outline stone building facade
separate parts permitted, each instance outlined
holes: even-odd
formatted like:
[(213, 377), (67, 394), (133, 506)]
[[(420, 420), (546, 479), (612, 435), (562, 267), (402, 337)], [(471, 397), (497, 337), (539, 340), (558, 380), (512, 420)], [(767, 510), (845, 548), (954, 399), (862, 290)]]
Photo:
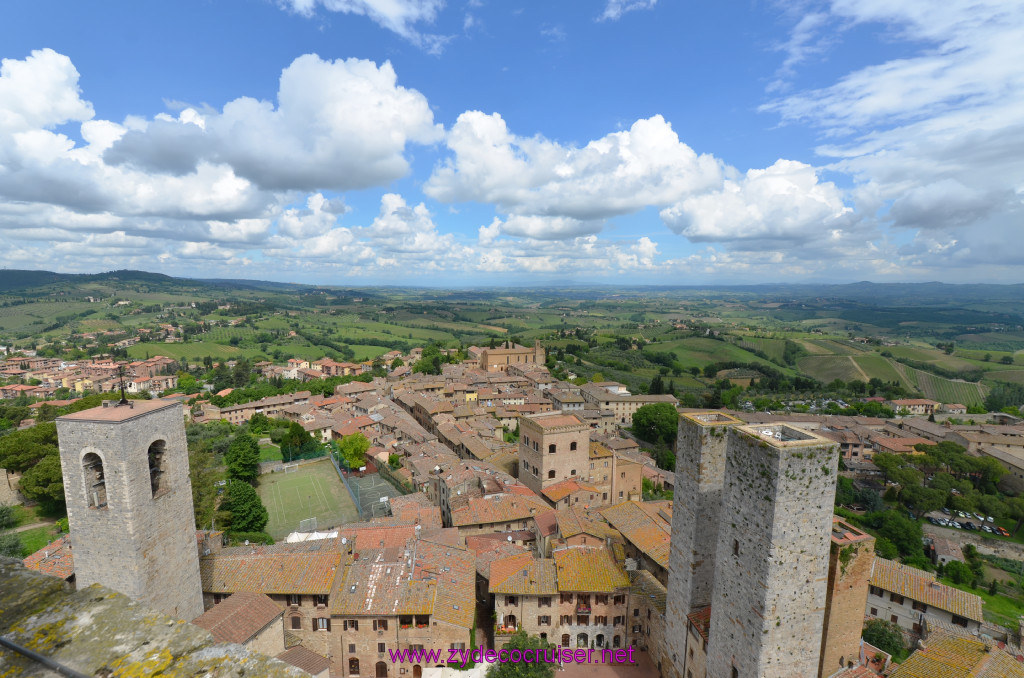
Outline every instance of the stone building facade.
[(836, 444), (824, 437), (783, 424), (731, 427), (728, 434), (726, 463), (710, 619), (707, 675), (776, 678), (814, 675), (818, 673), (828, 576), (828, 561), (838, 456)]
[(935, 574), (875, 556), (870, 573), (866, 612), (867, 617), (888, 620), (898, 625), (910, 637), (920, 637), (928, 621), (958, 626), (977, 635), (983, 622), (982, 599), (978, 596), (938, 582)]
[(874, 538), (835, 516), (830, 537), (829, 569), (819, 673), (819, 678), (830, 676), (839, 669), (858, 663), (863, 622), (863, 611), (867, 602), (869, 579), (874, 559)]
[(531, 364), (544, 365), (546, 357), (545, 349), (541, 345), (538, 339), (532, 347), (527, 347), (509, 342), (503, 342), (498, 348), (486, 348), (481, 351), (479, 362), (481, 368), (489, 372), (503, 372), (508, 370), (511, 365), (520, 365)]
[(103, 406), (63, 416), (56, 420), (69, 524), (75, 547), (74, 558), (77, 585), (81, 588), (96, 582), (123, 593), (149, 607), (179, 619), (191, 620), (203, 613), (203, 606), (186, 441), (181, 405), (171, 402), (133, 400), (122, 404), (108, 400)]
[(539, 496), (548, 486), (571, 478), (580, 479), (589, 473), (590, 427), (574, 415), (555, 411), (520, 418), (519, 467), (519, 480)]
[[(714, 411), (682, 414), (679, 421), (676, 450), (675, 488), (673, 498), (672, 529), (666, 623), (666, 635), (669, 646), (683, 647), (686, 641), (688, 615), (695, 610), (708, 606), (711, 602), (726, 460), (728, 428), (743, 423), (731, 416)], [(675, 676), (683, 676), (682, 662), (677, 662), (673, 668)]]

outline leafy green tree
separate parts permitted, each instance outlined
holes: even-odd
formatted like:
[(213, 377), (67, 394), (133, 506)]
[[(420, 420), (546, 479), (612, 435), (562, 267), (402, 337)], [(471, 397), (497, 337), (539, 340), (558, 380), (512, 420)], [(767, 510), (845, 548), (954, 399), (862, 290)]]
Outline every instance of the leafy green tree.
[(0, 530), (5, 530), (14, 527), (17, 521), (16, 514), (13, 506), (6, 504), (0, 504)]
[(338, 451), (347, 464), (349, 468), (359, 468), (365, 465), (365, 454), (371, 445), (369, 441), (362, 433), (358, 432), (344, 437), (338, 442)]
[(393, 470), (398, 470), (401, 466), (401, 456), (397, 454), (390, 454), (388, 458), (388, 463), (389, 467)]
[(45, 457), (58, 454), (56, 426), (54, 422), (47, 422), (24, 430), (16, 431), (0, 438), (0, 468), (23, 473), (37, 464)]
[(196, 394), (201, 390), (195, 377), (186, 373), (179, 373), (178, 380), (178, 389), (185, 394)]
[(891, 560), (896, 559), (899, 555), (899, 551), (896, 546), (888, 539), (884, 537), (877, 537), (875, 547), (875, 552), (877, 556)]
[(233, 532), (262, 532), (269, 519), (268, 513), (255, 489), (245, 481), (232, 480), (228, 482), (220, 508), (227, 523), (226, 527)]
[(448, 361), (447, 356), (441, 354), (441, 347), (437, 342), (432, 342), (424, 348), (420, 359), (413, 364), (412, 371), (417, 373), (421, 373), (437, 375), (441, 374), (441, 366)]
[(216, 509), (216, 482), (221, 479), (221, 474), (214, 464), (215, 457), (210, 451), (200, 450), (189, 450), (189, 470), (193, 500), (194, 517), (196, 527), (200, 529), (211, 527)]
[(303, 448), (313, 441), (311, 436), (301, 425), (296, 422), (289, 422), (287, 427), (280, 440), (282, 454), (285, 461), (289, 461), (299, 456)]
[(853, 504), (855, 500), (855, 492), (852, 480), (850, 478), (839, 476), (837, 482), (835, 501), (835, 505), (846, 505)]
[[(489, 666), (486, 674), (487, 678), (553, 678), (557, 664), (540, 661), (532, 662), (514, 662), (508, 661), (494, 663)], [(521, 630), (513, 634), (503, 647), (509, 650), (545, 650), (552, 649), (556, 646), (535, 636), (531, 636)]]
[(880, 619), (873, 619), (866, 622), (862, 634), (863, 640), (891, 655), (896, 655), (906, 650), (901, 629), (892, 622)]
[(964, 563), (957, 561), (949, 561), (944, 568), (944, 575), (958, 585), (963, 585), (971, 582), (974, 578), (974, 573), (969, 566)]
[(271, 421), (264, 413), (258, 412), (251, 417), (248, 423), (249, 430), (252, 434), (259, 435), (268, 432), (271, 427)]
[(660, 442), (672, 447), (676, 439), (679, 415), (674, 405), (670, 403), (655, 403), (639, 407), (632, 417), (632, 432), (643, 440), (656, 444)]
[(65, 504), (65, 500), (61, 468), (59, 455), (55, 453), (45, 456), (34, 465), (23, 473), (19, 486), (22, 493), (27, 500), (38, 502), (45, 511), (51, 513), (62, 512)]
[(923, 552), (922, 541), (923, 532), (919, 523), (896, 511), (885, 511), (865, 515), (865, 521), (878, 532), (879, 536), (884, 537), (896, 546), (900, 555), (906, 557), (918, 554)]
[(18, 534), (10, 529), (15, 526), (17, 520), (13, 505), (0, 504), (0, 557), (18, 558), (19, 559), (23, 557), (23, 548)]
[(395, 357), (390, 366), (392, 370), (399, 368), (405, 365), (404, 361), (399, 357)]
[(241, 433), (234, 438), (229, 446), (224, 458), (229, 478), (251, 483), (255, 482), (259, 474), (259, 466), (260, 452), (258, 444), (253, 437), (245, 433)]

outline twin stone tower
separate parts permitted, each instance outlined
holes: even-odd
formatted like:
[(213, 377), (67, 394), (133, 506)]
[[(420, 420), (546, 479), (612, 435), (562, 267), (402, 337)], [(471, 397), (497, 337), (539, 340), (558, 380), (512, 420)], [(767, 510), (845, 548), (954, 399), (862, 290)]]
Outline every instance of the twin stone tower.
[[(708, 678), (816, 676), (819, 670), (837, 456), (833, 442), (810, 432), (780, 424), (748, 426), (720, 411), (680, 415), (666, 619), (666, 647), (677, 648), (670, 671), (682, 678), (688, 614), (711, 605), (707, 663)], [(81, 588), (97, 582), (178, 619), (191, 620), (203, 613), (203, 607), (186, 440), (180, 404), (136, 400), (124, 402), (108, 401), (103, 406), (57, 418), (57, 427), (77, 582)]]
[(706, 667), (707, 678), (818, 676), (829, 569), (830, 542), (838, 456), (832, 440), (785, 424), (748, 425), (722, 412), (681, 414), (678, 434), (665, 640), (677, 676), (684, 677), (687, 615), (710, 605)]

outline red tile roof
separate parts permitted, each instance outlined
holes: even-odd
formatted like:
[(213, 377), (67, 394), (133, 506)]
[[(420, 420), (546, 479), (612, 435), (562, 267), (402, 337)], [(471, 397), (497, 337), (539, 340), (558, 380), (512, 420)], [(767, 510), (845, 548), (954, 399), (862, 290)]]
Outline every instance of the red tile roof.
[(339, 552), (271, 553), (248, 553), (243, 554), (232, 553), (226, 554), (220, 553), (200, 558), (200, 566), (203, 591), (210, 593), (232, 593), (242, 591), (284, 594), (328, 594), (342, 558)]
[(250, 640), (266, 627), (280, 619), (285, 609), (264, 594), (251, 592), (236, 592), (220, 603), (215, 605), (191, 622), (211, 632), (217, 642), (242, 644)]
[(74, 565), (70, 535), (65, 535), (24, 559), (25, 566), (31, 569), (66, 580), (74, 574)]
[(300, 645), (297, 645), (276, 656), (276, 658), (300, 669), (311, 675), (317, 675), (329, 669), (330, 663), (328, 659)]

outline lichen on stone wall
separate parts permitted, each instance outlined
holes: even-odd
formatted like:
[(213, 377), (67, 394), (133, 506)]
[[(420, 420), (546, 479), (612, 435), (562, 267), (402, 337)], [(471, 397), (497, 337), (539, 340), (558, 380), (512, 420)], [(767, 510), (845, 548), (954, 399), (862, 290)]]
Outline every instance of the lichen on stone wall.
[[(26, 569), (19, 561), (0, 558), (0, 633), (14, 642), (87, 675), (107, 678), (160, 676), (168, 678), (265, 676), (271, 678), (300, 677), (306, 674), (277, 660), (251, 652), (238, 645), (216, 644), (206, 630), (150, 610), (123, 595), (97, 585), (73, 592), (62, 580)], [(24, 656), (0, 648), (0, 665), (4, 678), (53, 676), (52, 672)]]

